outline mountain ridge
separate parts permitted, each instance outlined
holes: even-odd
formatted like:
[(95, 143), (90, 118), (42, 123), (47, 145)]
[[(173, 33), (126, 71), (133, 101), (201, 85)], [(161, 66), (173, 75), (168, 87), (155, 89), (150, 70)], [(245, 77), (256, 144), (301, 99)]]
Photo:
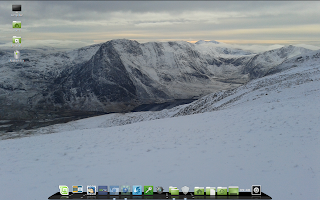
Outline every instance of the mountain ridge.
[[(21, 63), (12, 63), (4, 61), (10, 57), (6, 52), (0, 58), (2, 65), (0, 69), (0, 97), (1, 111), (0, 118), (30, 117), (40, 110), (47, 112), (72, 110), (77, 111), (122, 112), (129, 112), (141, 104), (170, 102), (176, 99), (196, 99), (213, 92), (235, 88), (253, 79), (263, 77), (271, 71), (279, 73), (282, 69), (276, 67), (290, 57), (305, 52), (312, 52), (301, 47), (288, 46), (258, 54), (237, 53), (233, 55), (229, 53), (223, 56), (205, 48), (198, 48), (204, 45), (185, 42), (156, 42), (140, 43), (134, 40), (118, 39), (99, 44), (93, 45), (66, 52), (46, 53), (31, 50), (21, 56), (28, 58), (29, 62)], [(231, 49), (227, 52), (235, 51)]]
[[(319, 85), (320, 81), (320, 50), (313, 52), (307, 53), (290, 58), (289, 60), (280, 65), (281, 67), (286, 68), (286, 70), (260, 78), (252, 80), (249, 82), (237, 88), (210, 94), (188, 104), (177, 106), (173, 108), (160, 111), (151, 111), (127, 113), (123, 114), (119, 113), (105, 115), (63, 124), (55, 125), (37, 129), (32, 134), (40, 134), (57, 133), (63, 131), (70, 131), (97, 128), (102, 128), (118, 126), (167, 118), (180, 117), (189, 115), (193, 115), (229, 109), (230, 111), (234, 107), (240, 108), (243, 104), (249, 105), (248, 102), (262, 101), (268, 104), (274, 102), (281, 104), (281, 101), (294, 100), (292, 96), (298, 97), (299, 95), (289, 92), (289, 90), (292, 91), (297, 87), (309, 84)], [(319, 90), (319, 87), (314, 87), (304, 91), (305, 95)], [(281, 93), (285, 93), (282, 100), (278, 97)]]

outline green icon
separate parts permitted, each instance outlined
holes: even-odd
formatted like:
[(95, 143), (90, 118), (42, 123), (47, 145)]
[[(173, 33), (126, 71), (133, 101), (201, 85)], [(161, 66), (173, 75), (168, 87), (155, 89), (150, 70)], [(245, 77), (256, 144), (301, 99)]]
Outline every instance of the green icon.
[(171, 195), (179, 195), (179, 189), (175, 188), (171, 188)]
[(194, 190), (194, 195), (204, 195), (204, 187), (195, 187)]
[(171, 194), (171, 190), (173, 189), (177, 189), (177, 187), (169, 186), (169, 194)]
[(215, 195), (215, 194), (216, 190), (215, 192), (215, 187), (206, 187), (206, 195)]
[(69, 193), (68, 186), (63, 185), (59, 185), (60, 193), (62, 195), (69, 195)]
[(229, 186), (229, 190), (228, 195), (239, 195), (239, 187), (237, 186)]
[(144, 186), (144, 195), (153, 195), (153, 186)]
[(13, 36), (12, 41), (14, 44), (21, 44), (21, 37)]
[(12, 23), (12, 27), (15, 28), (21, 28), (21, 21), (13, 21)]
[(217, 195), (227, 195), (228, 191), (227, 193), (227, 187), (217, 187)]

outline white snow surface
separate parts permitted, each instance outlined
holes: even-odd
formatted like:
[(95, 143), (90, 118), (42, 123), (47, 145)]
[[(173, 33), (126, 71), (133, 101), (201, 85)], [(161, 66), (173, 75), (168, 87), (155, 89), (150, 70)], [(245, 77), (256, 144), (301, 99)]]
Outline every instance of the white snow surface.
[(43, 128), (37, 130), (38, 134), (28, 137), (0, 141), (0, 185), (4, 187), (1, 198), (8, 199), (45, 199), (57, 192), (59, 185), (95, 185), (112, 185), (133, 184), (163, 186), (167, 192), (170, 185), (180, 188), (185, 185), (191, 188), (198, 186), (226, 186), (235, 185), (245, 189), (254, 184), (262, 184), (262, 191), (275, 199), (319, 199), (320, 173), (319, 149), (320, 111), (320, 53), (312, 52), (299, 59), (295, 57), (282, 64), (296, 66), (280, 73), (254, 80), (236, 89), (208, 95), (190, 104), (163, 111), (122, 114), (111, 114)]

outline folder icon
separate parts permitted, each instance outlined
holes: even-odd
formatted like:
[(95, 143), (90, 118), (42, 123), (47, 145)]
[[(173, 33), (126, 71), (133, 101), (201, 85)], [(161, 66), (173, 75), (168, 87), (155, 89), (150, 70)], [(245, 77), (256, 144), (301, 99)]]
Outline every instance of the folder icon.
[(15, 28), (21, 28), (21, 21), (13, 21), (12, 23), (12, 27)]
[(179, 195), (179, 189), (175, 188), (171, 188), (171, 195)]
[(194, 190), (194, 195), (204, 195), (204, 187), (195, 187)]
[(229, 186), (229, 190), (228, 195), (239, 195), (239, 187), (237, 186)]
[(12, 43), (17, 44), (21, 44), (21, 37), (15, 36), (13, 36), (12, 41)]
[(227, 195), (228, 194), (227, 189), (227, 187), (217, 187), (217, 195)]
[(209, 196), (214, 195), (215, 195), (215, 187), (206, 187), (206, 195), (211, 195)]
[(177, 187), (169, 186), (169, 194), (171, 194), (171, 190), (173, 189), (177, 189)]

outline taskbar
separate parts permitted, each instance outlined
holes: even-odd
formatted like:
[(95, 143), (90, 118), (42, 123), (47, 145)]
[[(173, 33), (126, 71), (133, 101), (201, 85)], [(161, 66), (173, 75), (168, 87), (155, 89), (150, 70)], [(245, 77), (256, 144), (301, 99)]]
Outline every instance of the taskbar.
[(139, 195), (126, 195), (109, 195), (111, 194), (105, 195), (99, 195), (99, 193), (95, 195), (88, 195), (87, 192), (77, 193), (75, 193), (69, 192), (69, 195), (62, 195), (58, 192), (48, 198), (49, 199), (108, 199), (117, 200), (119, 199), (128, 200), (135, 199), (133, 200), (140, 199), (159, 199), (157, 200), (164, 199), (162, 200), (171, 199), (175, 200), (178, 199), (182, 199), (186, 200), (191, 199), (244, 199), (272, 199), (271, 197), (262, 192), (261, 191), (261, 195), (252, 195), (251, 192), (241, 192), (240, 191), (238, 195), (205, 195), (201, 196), (197, 195), (194, 195), (194, 192), (190, 192), (186, 195), (180, 192), (179, 195), (171, 195), (168, 193), (157, 194), (149, 195), (143, 195), (145, 194)]

